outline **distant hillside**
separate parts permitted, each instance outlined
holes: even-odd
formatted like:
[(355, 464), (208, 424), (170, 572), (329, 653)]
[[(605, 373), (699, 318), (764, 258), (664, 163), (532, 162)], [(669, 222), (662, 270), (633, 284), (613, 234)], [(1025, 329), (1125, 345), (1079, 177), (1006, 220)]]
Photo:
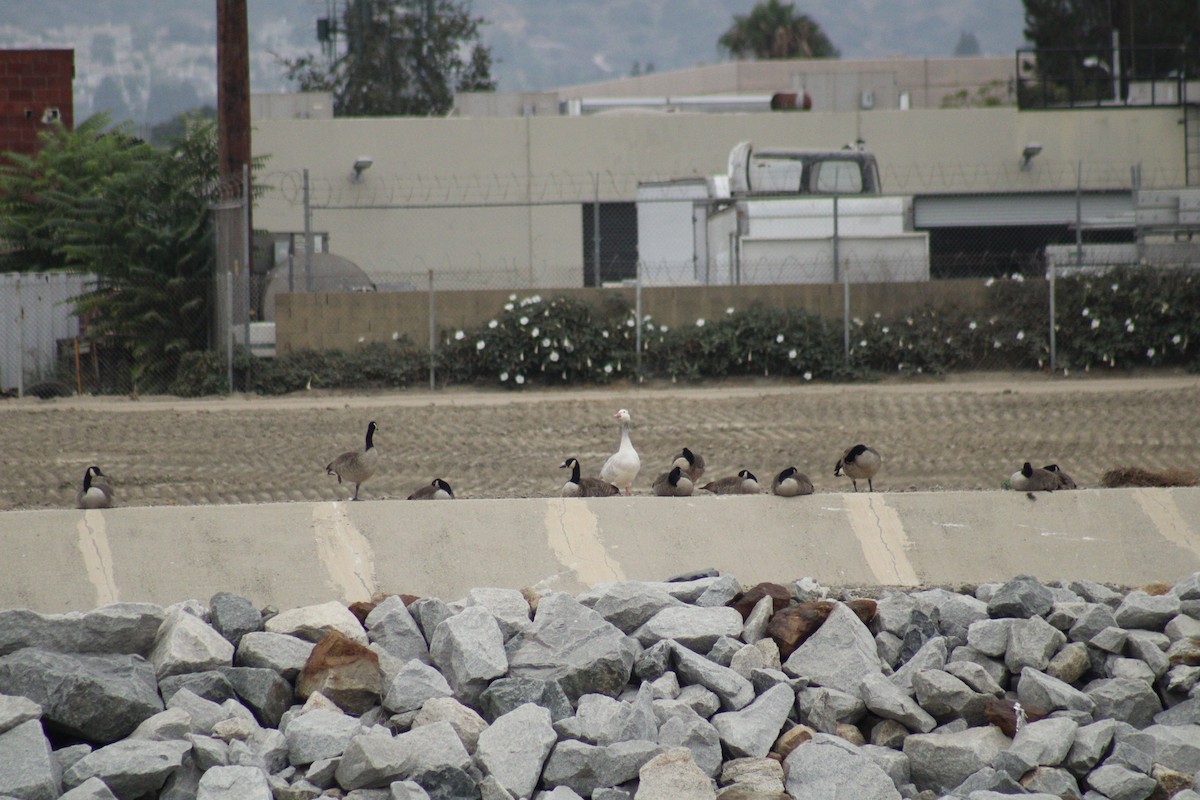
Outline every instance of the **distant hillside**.
[[(215, 102), (215, 3), (192, 0), (42, 0), (30, 2), (6, 2), (0, 28), (0, 47), (73, 47), (76, 51), (76, 93), (77, 117), (107, 107), (117, 119), (131, 118), (143, 123), (159, 122), (183, 110)], [(747, 0), (473, 0), (473, 12), (487, 21), (482, 33), (496, 60), (494, 71), (501, 90), (536, 90), (627, 75), (634, 69), (671, 70), (719, 61), (716, 41), (736, 14), (746, 14), (755, 2)], [(984, 54), (1009, 55), (1022, 42), (1023, 10), (1021, 0), (915, 0), (796, 0), (795, 5), (821, 25), (846, 58), (949, 56), (963, 31), (975, 34)], [(287, 88), (277, 58), (316, 52), (315, 19), (325, 14), (326, 0), (253, 0), (249, 2), (253, 91), (280, 91)]]

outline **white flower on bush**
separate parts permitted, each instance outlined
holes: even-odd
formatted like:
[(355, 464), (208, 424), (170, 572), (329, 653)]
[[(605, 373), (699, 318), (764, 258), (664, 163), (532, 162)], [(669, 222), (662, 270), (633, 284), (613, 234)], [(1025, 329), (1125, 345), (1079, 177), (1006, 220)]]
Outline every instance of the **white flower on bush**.
[(493, 319), (489, 321), (488, 326), (490, 329), (494, 329), (498, 327), (498, 321), (494, 319)]
[(880, 331), (884, 334), (888, 334), (889, 332), (889, 327), (887, 326), (883, 326)]
[(1127, 319), (1125, 322), (1125, 328), (1128, 333), (1134, 332), (1135, 326), (1131, 319)]
[(609, 338), (609, 332), (606, 330), (602, 330), (601, 333), (602, 338), (607, 339)]
[(517, 299), (517, 294), (513, 293), (514, 294), (510, 294), (508, 299), (511, 301), (516, 301)]
[(514, 310), (514, 304), (510, 302), (505, 304), (504, 308), (506, 311), (510, 311)]
[(862, 339), (859, 344), (860, 347), (866, 347), (868, 343), (866, 339)]
[(1182, 341), (1182, 337), (1178, 333), (1172, 337), (1172, 344), (1179, 345)]
[(733, 307), (727, 307), (725, 311), (726, 315), (731, 315), (735, 313), (735, 308)]
[(789, 359), (793, 359), (793, 360), (797, 357), (797, 353), (798, 354), (796, 349), (791, 349), (788, 354)]
[(458, 330), (455, 334), (455, 340), (460, 341), (465, 338), (465, 334), (463, 330)]
[(525, 384), (525, 376), (518, 374), (515, 378), (515, 382), (519, 385)]
[(776, 337), (775, 341), (780, 344), (784, 342), (785, 336), (781, 333), (776, 336)]
[(556, 351), (551, 351), (548, 357), (551, 362), (558, 362), (560, 359), (560, 354)]
[(1013, 273), (1011, 279), (1015, 282), (1023, 282), (1025, 277), (1020, 273)]
[(392, 339), (393, 341), (397, 341), (399, 340), (401, 335), (398, 331), (394, 331), (392, 335)]
[(603, 371), (607, 374), (611, 374), (613, 370), (613, 368), (612, 364), (607, 364), (603, 367)]
[(541, 343), (543, 347), (550, 347), (552, 343), (550, 337), (543, 338)]
[(477, 341), (476, 346), (477, 350), (482, 351), (486, 346), (486, 341), (481, 339)]
[(360, 336), (357, 341), (359, 342), (357, 343), (363, 343), (365, 342), (365, 338), (364, 336)]
[(1024, 331), (1022, 330), (1016, 334), (1016, 338), (1018, 341), (1022, 341), (1025, 337)]
[(632, 328), (636, 325), (636, 321), (632, 318), (628, 318), (626, 321), (626, 326), (630, 328)]
[(508, 371), (500, 372), (499, 378), (501, 382), (506, 382), (510, 378)]
[(1110, 288), (1113, 293), (1117, 292), (1119, 288), (1119, 284), (1117, 283), (1113, 283)]
[(528, 316), (523, 316), (519, 318), (519, 323), (523, 326), (528, 324), (529, 320)]
[(803, 374), (803, 378), (807, 381), (811, 381), (813, 376), (811, 371), (807, 371)]
[(1154, 347), (1150, 347), (1145, 354), (1149, 358), (1153, 358), (1156, 354), (1156, 350)]
[(1095, 330), (1099, 328), (1101, 323), (1098, 318), (1093, 318), (1090, 325), (1091, 329)]
[(664, 333), (668, 332), (669, 329), (667, 325), (664, 324), (659, 326), (660, 333)]
[(1000, 349), (1002, 346), (1000, 341), (998, 340), (994, 340), (993, 345), (994, 349)]
[(969, 330), (976, 330), (978, 326), (976, 322), (975, 321), (971, 321), (968, 326)]
[(1085, 307), (1084, 309), (1083, 307), (1081, 314), (1085, 317), (1089, 316), (1090, 311), (1089, 308)]
[(537, 338), (540, 334), (540, 328), (536, 326), (530, 331), (531, 338)]
[(706, 323), (704, 318), (698, 318), (695, 323), (696, 327), (703, 327)]
[(985, 287), (989, 287), (993, 286), (995, 282), (995, 278), (987, 278), (984, 283)]

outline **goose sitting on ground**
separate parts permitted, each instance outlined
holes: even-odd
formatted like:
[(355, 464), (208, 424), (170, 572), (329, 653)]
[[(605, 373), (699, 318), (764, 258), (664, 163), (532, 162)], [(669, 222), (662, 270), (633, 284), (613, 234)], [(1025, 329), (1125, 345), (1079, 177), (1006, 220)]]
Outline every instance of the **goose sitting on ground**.
[(1042, 468), (1034, 468), (1029, 462), (1025, 462), (1022, 468), (1010, 477), (1010, 485), (1013, 490), (1031, 493), (1037, 491), (1052, 492), (1060, 487), (1059, 476), (1052, 472)]
[(813, 484), (807, 476), (801, 473), (794, 467), (788, 467), (781, 471), (773, 480), (771, 489), (773, 494), (783, 497), (792, 497), (812, 494), (814, 490)]
[(873, 491), (873, 478), (881, 467), (881, 458), (878, 452), (872, 448), (860, 443), (846, 450), (835, 466), (834, 476), (839, 477), (843, 475), (851, 478), (855, 493), (857, 490), (857, 479), (865, 479), (868, 483), (869, 491)]
[(679, 465), (674, 465), (670, 471), (660, 474), (653, 483), (653, 493), (657, 496), (691, 496), (694, 488), (693, 482)]
[(629, 430), (631, 423), (631, 416), (627, 409), (620, 409), (614, 416), (620, 425), (621, 433), (621, 438), (618, 450), (607, 459), (600, 472), (600, 478), (623, 488), (626, 496), (630, 495), (630, 488), (640, 469), (640, 457), (630, 441)]
[(111, 487), (104, 482), (94, 480), (95, 477), (105, 477), (99, 467), (94, 465), (88, 467), (85, 473), (81, 489), (76, 493), (76, 507), (80, 509), (90, 509), (111, 508), (114, 504), (114, 497)]
[(717, 494), (758, 494), (762, 491), (755, 475), (748, 470), (744, 469), (738, 472), (736, 476), (724, 477), (705, 485), (700, 489)]
[(367, 428), (365, 440), (365, 449), (361, 451), (348, 451), (338, 456), (326, 466), (327, 474), (337, 476), (339, 484), (343, 482), (349, 483), (353, 482), (355, 486), (354, 493), (351, 499), (357, 501), (360, 485), (371, 477), (376, 470), (378, 459), (378, 452), (373, 445), (373, 437), (378, 428), (376, 422), (371, 421)]
[(560, 494), (564, 497), (606, 497), (620, 494), (620, 489), (611, 483), (598, 478), (586, 477), (580, 478), (580, 466), (578, 460), (573, 457), (568, 457), (559, 467), (571, 469), (571, 477), (562, 487)]
[(680, 453), (673, 460), (672, 466), (679, 466), (686, 476), (693, 482), (697, 481), (705, 471), (705, 463), (703, 457), (695, 453), (685, 446)]
[(1044, 467), (1045, 470), (1057, 476), (1059, 484), (1058, 489), (1073, 490), (1077, 488), (1077, 484), (1069, 474), (1064, 471), (1056, 464), (1051, 464)]
[(431, 500), (454, 499), (454, 494), (449, 484), (444, 480), (440, 478), (435, 478), (430, 484), (420, 488), (407, 497), (408, 500)]

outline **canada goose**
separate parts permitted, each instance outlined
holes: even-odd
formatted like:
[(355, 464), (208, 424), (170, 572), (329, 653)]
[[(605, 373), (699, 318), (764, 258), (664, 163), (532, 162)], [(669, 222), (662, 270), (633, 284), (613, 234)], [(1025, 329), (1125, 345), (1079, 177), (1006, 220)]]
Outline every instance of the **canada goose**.
[(83, 480), (82, 487), (76, 494), (76, 507), (80, 509), (88, 509), (111, 508), (114, 504), (114, 497), (111, 487), (104, 482), (92, 480), (96, 477), (106, 477), (99, 467), (94, 465), (88, 467)]
[(560, 493), (564, 497), (601, 497), (619, 495), (621, 490), (610, 482), (596, 478), (588, 477), (580, 478), (580, 466), (578, 460), (573, 457), (568, 457), (559, 467), (571, 469), (571, 477), (563, 486)]
[(1054, 473), (1045, 469), (1032, 467), (1030, 462), (1025, 462), (1021, 470), (1014, 472), (1010, 479), (1010, 485), (1013, 490), (1031, 493), (1035, 491), (1053, 491), (1059, 488), (1059, 477)]
[(356, 484), (352, 500), (358, 501), (359, 486), (372, 476), (376, 470), (378, 459), (378, 452), (373, 445), (373, 437), (377, 429), (377, 422), (371, 421), (367, 428), (365, 440), (365, 448), (362, 452), (354, 451), (348, 451), (338, 456), (326, 466), (327, 474), (337, 476), (339, 484), (343, 482)]
[(679, 465), (674, 465), (670, 471), (660, 474), (653, 483), (653, 491), (656, 496), (691, 496), (694, 488), (693, 482)]
[(799, 473), (795, 467), (788, 467), (781, 471), (773, 480), (771, 489), (773, 494), (784, 497), (790, 497), (813, 494), (814, 486), (806, 475)]
[(868, 481), (869, 491), (873, 491), (873, 478), (881, 466), (881, 458), (877, 451), (872, 448), (860, 443), (846, 450), (835, 466), (834, 477), (845, 475), (851, 478), (855, 493), (857, 490), (857, 479), (864, 479)]
[(761, 488), (758, 483), (756, 476), (748, 470), (744, 469), (738, 472), (736, 476), (730, 476), (722, 478), (704, 485), (701, 489), (716, 494), (761, 494)]
[(673, 460), (673, 466), (679, 466), (688, 478), (694, 482), (698, 480), (705, 471), (705, 463), (703, 457), (695, 453), (685, 446), (681, 452)]
[(420, 488), (407, 497), (408, 500), (431, 500), (454, 499), (453, 491), (450, 485), (444, 480), (440, 478), (435, 478), (430, 484)]
[(1073, 490), (1077, 488), (1077, 485), (1071, 476), (1060, 468), (1057, 464), (1051, 464), (1044, 467), (1045, 470), (1057, 476), (1059, 484), (1058, 489)]
[(620, 409), (614, 416), (620, 425), (621, 433), (620, 445), (617, 451), (607, 459), (600, 471), (600, 478), (623, 488), (626, 496), (630, 495), (630, 488), (640, 469), (640, 459), (630, 440), (629, 431), (631, 424), (631, 417), (627, 409)]

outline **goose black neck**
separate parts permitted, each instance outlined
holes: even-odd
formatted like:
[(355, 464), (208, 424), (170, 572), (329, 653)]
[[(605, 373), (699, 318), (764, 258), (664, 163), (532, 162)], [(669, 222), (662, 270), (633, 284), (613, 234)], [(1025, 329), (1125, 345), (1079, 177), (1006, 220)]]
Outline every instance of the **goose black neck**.
[(580, 466), (578, 460), (572, 460), (570, 483), (580, 484)]
[(91, 487), (92, 481), (92, 471), (89, 467), (89, 469), (85, 471), (85, 476), (83, 482), (83, 488), (85, 492)]
[(375, 430), (375, 426), (373, 424), (368, 427), (365, 439), (366, 448), (364, 449), (369, 450), (373, 448), (373, 438)]
[(1029, 462), (1025, 462), (1021, 470), (1021, 474), (1025, 477), (1028, 478), (1032, 476), (1033, 468)]

